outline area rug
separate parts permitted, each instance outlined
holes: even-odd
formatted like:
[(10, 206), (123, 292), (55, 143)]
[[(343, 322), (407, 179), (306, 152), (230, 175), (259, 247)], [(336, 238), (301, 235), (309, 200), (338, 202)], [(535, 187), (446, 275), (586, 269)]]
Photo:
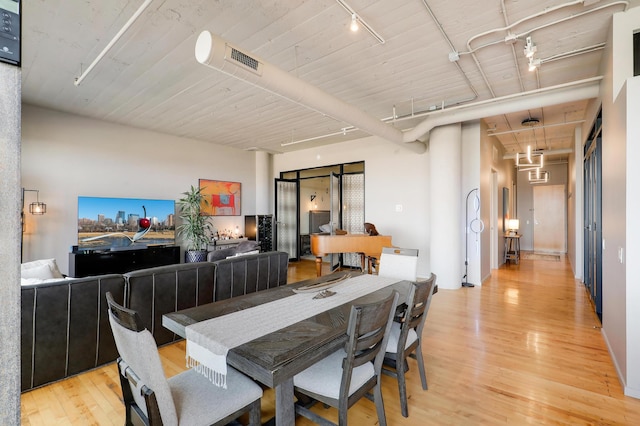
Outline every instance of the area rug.
[(539, 260), (554, 261), (559, 262), (561, 259), (560, 255), (552, 254), (548, 254), (529, 252), (521, 252), (521, 255), (522, 259), (529, 260)]

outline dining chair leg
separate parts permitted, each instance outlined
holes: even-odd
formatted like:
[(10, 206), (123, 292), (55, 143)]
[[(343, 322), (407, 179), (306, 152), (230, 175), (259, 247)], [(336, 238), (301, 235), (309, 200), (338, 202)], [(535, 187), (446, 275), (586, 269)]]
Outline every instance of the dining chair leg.
[(258, 399), (251, 404), (251, 406), (249, 414), (249, 425), (252, 426), (259, 426), (262, 424), (261, 421), (261, 404), (260, 399)]
[(379, 426), (386, 426), (386, 418), (382, 396), (381, 387), (381, 382), (380, 377), (377, 384), (374, 388), (374, 400), (379, 421)]
[(418, 347), (415, 354), (416, 356), (416, 360), (418, 364), (419, 373), (421, 378), (422, 386), (423, 390), (428, 390), (428, 388), (425, 369), (424, 364), (423, 355), (420, 347)]
[(406, 386), (405, 371), (407, 370), (406, 365), (407, 365), (406, 360), (401, 358), (397, 360), (396, 372), (398, 384), (399, 393), (401, 409), (401, 413), (403, 417), (408, 417), (408, 408)]

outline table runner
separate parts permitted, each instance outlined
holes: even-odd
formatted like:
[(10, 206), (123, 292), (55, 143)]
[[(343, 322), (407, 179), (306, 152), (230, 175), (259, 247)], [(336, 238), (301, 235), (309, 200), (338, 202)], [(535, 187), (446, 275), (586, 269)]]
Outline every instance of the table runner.
[(226, 388), (226, 373), (227, 369), (226, 358), (228, 350), (265, 335), (276, 331), (398, 282), (398, 279), (373, 275), (361, 275), (345, 280), (330, 289), (337, 294), (330, 297), (314, 299), (318, 292), (296, 294), (274, 301), (187, 326), (185, 329), (187, 341), (186, 348), (187, 366), (209, 378), (215, 385)]

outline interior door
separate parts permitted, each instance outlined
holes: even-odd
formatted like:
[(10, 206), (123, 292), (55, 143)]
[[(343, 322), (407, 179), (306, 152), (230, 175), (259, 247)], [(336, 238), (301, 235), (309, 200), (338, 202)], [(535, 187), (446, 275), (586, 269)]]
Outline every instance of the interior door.
[(545, 185), (533, 187), (534, 226), (533, 245), (534, 251), (547, 252), (557, 252), (562, 253), (566, 252), (566, 216), (565, 185)]
[(298, 221), (299, 199), (299, 184), (298, 180), (275, 179), (275, 244), (276, 250), (287, 252), (291, 260), (298, 259), (298, 245), (299, 225)]
[[(341, 218), (342, 222), (341, 228), (351, 234), (364, 232), (365, 215), (364, 182), (364, 173), (359, 173), (355, 174), (343, 174), (341, 178), (342, 210)], [(361, 259), (359, 254), (355, 253), (344, 253), (342, 261), (343, 266), (357, 268), (361, 268)]]
[(602, 231), (601, 227), (602, 209), (602, 174), (601, 157), (602, 147), (600, 133), (601, 129), (598, 125), (585, 147), (584, 166), (584, 263), (584, 283), (589, 293), (598, 317), (602, 320)]

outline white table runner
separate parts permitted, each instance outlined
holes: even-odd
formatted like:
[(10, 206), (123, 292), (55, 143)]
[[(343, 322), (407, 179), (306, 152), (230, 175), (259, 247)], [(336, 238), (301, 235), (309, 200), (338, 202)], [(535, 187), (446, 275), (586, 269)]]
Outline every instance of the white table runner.
[(207, 377), (218, 386), (226, 388), (226, 373), (227, 369), (226, 358), (228, 350), (265, 335), (276, 331), (398, 282), (397, 278), (382, 277), (374, 275), (360, 275), (337, 284), (330, 289), (337, 294), (327, 298), (313, 299), (318, 293), (300, 293), (274, 301), (187, 326), (185, 329), (187, 341), (186, 347), (187, 365)]

